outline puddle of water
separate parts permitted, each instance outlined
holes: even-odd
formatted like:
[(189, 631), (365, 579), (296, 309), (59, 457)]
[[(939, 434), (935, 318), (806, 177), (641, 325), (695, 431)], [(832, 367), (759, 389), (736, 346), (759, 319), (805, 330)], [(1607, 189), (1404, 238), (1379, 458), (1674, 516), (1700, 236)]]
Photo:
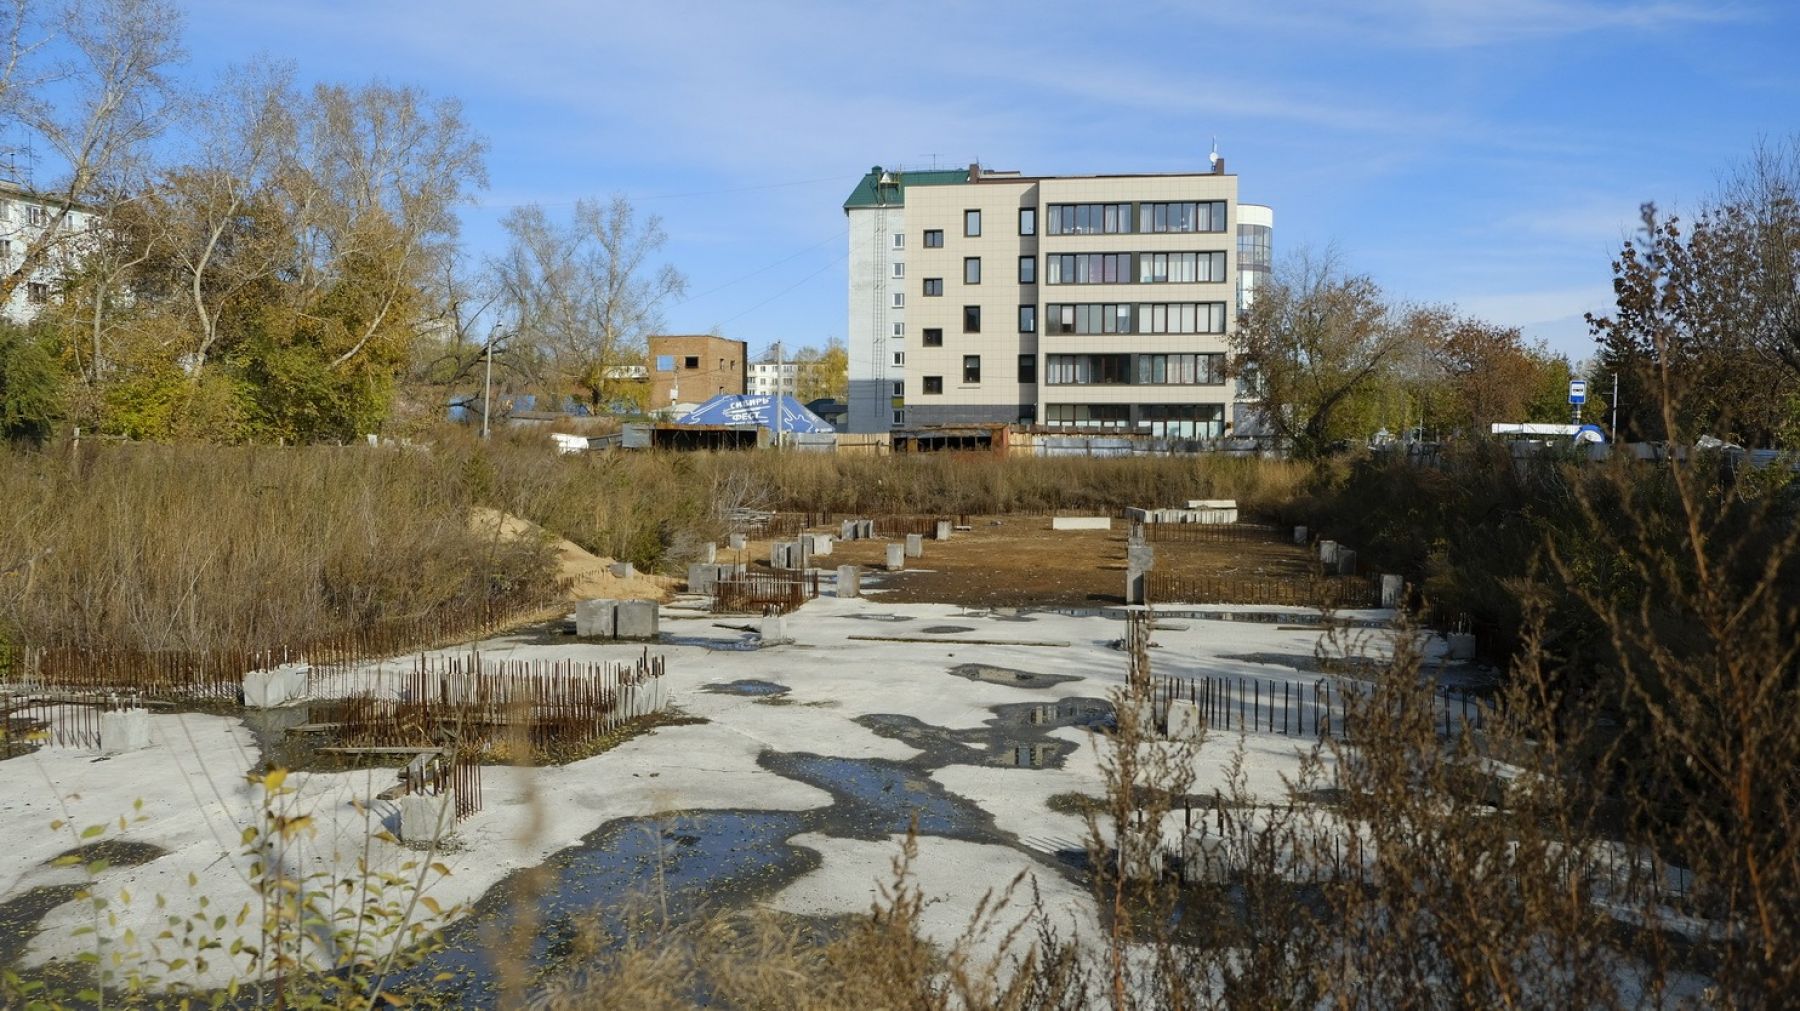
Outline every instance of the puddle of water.
[(709, 693), (742, 696), (760, 697), (782, 695), (790, 691), (790, 687), (773, 682), (755, 679), (740, 679), (730, 682), (706, 685), (701, 689)]
[(953, 625), (934, 625), (921, 628), (919, 631), (931, 634), (953, 634), (974, 631), (973, 627)]
[(765, 752), (758, 763), (778, 774), (828, 790), (837, 803), (825, 810), (826, 827), (819, 829), (833, 835), (869, 839), (907, 832), (915, 817), (919, 833), (969, 839), (993, 838), (992, 817), (974, 804), (949, 793), (926, 776), (926, 770), (911, 765), (879, 760)]
[(1018, 669), (983, 664), (969, 663), (950, 668), (949, 674), (967, 679), (1021, 688), (1047, 688), (1055, 685), (1079, 680), (1069, 675), (1046, 674)]

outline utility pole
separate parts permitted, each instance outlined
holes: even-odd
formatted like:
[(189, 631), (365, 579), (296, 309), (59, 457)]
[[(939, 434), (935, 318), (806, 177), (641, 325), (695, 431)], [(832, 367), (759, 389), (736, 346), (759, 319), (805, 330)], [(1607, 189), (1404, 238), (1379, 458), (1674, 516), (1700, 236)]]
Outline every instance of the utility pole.
[(773, 407), (775, 424), (776, 448), (780, 449), (782, 445), (782, 437), (783, 423), (782, 419), (783, 397), (783, 379), (784, 375), (782, 343), (778, 340), (775, 344), (777, 369), (775, 379), (775, 394)]
[(1618, 441), (1618, 374), (1616, 370), (1613, 374), (1611, 404), (1610, 402), (1612, 419), (1611, 429), (1613, 441)]
[(491, 392), (492, 356), (494, 342), (502, 333), (502, 326), (496, 323), (490, 331), (485, 350), (486, 363), (485, 369), (481, 436), (485, 441), (489, 436)]

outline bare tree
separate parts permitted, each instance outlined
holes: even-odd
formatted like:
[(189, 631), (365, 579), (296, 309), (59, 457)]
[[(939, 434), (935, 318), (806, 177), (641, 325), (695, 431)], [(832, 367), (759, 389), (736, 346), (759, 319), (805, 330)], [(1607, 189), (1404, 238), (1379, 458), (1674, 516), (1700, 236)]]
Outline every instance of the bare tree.
[(617, 195), (606, 202), (578, 200), (568, 225), (558, 225), (536, 204), (512, 211), (503, 222), (512, 240), (505, 256), (493, 265), (506, 307), (526, 340), (542, 348), (563, 388), (581, 391), (595, 409), (609, 400), (622, 380), (621, 367), (642, 362), (646, 338), (661, 326), (660, 305), (685, 291), (685, 278), (671, 265), (652, 266), (651, 259), (667, 240), (656, 215), (640, 220), (626, 198)]
[(121, 183), (133, 177), (146, 145), (163, 131), (173, 100), (165, 70), (181, 57), (179, 12), (159, 0), (73, 0), (54, 19), (58, 35), (67, 40), (70, 55), (26, 88), (13, 76), (28, 49), (22, 39), (23, 12), (8, 16), (8, 82), (0, 96), (32, 137), (42, 142), (59, 163), (59, 181), (33, 193), (48, 214), (17, 234), (24, 252), (16, 267), (0, 276), (0, 303), (10, 298), (17, 287), (47, 267), (68, 268), (93, 241), (85, 232), (69, 227), (72, 214), (91, 210), (121, 196)]

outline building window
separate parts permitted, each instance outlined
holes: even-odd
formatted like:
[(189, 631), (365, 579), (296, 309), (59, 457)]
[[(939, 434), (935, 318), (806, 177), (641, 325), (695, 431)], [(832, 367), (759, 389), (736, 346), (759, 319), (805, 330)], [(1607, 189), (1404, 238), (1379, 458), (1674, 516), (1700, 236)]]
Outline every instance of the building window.
[[(1050, 255), (1046, 256), (1046, 274), (1045, 283), (1051, 285), (1074, 284), (1130, 283), (1132, 279), (1132, 253), (1083, 253)], [(1143, 254), (1146, 259), (1151, 254)]]
[(1036, 284), (1036, 256), (1022, 256), (1019, 258), (1018, 279), (1020, 284)]
[(905, 244), (904, 239), (904, 232), (899, 233), (893, 233), (892, 238), (892, 248), (898, 249), (903, 248)]
[(49, 299), (49, 289), (47, 283), (31, 282), (27, 286), (27, 293), (28, 301), (33, 304), (46, 304)]
[(942, 248), (944, 244), (944, 232), (940, 229), (935, 230), (925, 230), (923, 234), (923, 244), (925, 248)]
[(892, 304), (894, 308), (904, 308), (904, 294), (901, 292), (894, 292), (892, 296)]
[(699, 356), (684, 356), (684, 367), (688, 369), (699, 369)]
[(966, 257), (964, 261), (964, 283), (968, 285), (978, 285), (981, 281), (981, 262), (979, 257)]
[(1048, 304), (1045, 309), (1044, 332), (1048, 334), (1128, 334), (1132, 332), (1131, 304)]
[(904, 412), (897, 410), (893, 412), (893, 424), (898, 426), (903, 424)]
[(892, 277), (897, 279), (905, 277), (905, 266), (903, 262), (896, 262), (892, 264)]
[(656, 362), (656, 370), (660, 372), (673, 372), (675, 369), (674, 356), (670, 355), (658, 355), (655, 360)]
[(1224, 353), (1198, 353), (1194, 354), (1143, 354), (1136, 356), (1136, 385), (1223, 385), (1225, 381)]
[(904, 336), (904, 328), (905, 326), (903, 322), (895, 322), (893, 325), (893, 336), (898, 338)]
[(1148, 430), (1152, 436), (1181, 438), (1221, 438), (1224, 433), (1224, 404), (1146, 404), (1139, 407), (1140, 419), (1137, 428)]
[(904, 352), (893, 352), (893, 365), (898, 366), (904, 366)]
[(1037, 380), (1037, 360), (1035, 355), (1027, 354), (1021, 354), (1018, 358), (1018, 382), (1022, 384), (1035, 384)]
[(9, 260), (11, 256), (11, 239), (0, 239), (0, 260)]
[(929, 395), (938, 395), (943, 393), (943, 381), (941, 376), (923, 376), (923, 393)]
[(1221, 282), (1226, 279), (1226, 253), (1222, 251), (1194, 253), (1145, 253), (1139, 255), (1138, 282), (1143, 283), (1194, 283)]
[(29, 203), (26, 208), (27, 214), (27, 224), (34, 226), (42, 226), (47, 224), (49, 219), (48, 210), (44, 207)]
[(930, 297), (941, 296), (943, 293), (943, 282), (942, 278), (927, 278), (923, 280), (923, 294)]
[(981, 380), (981, 360), (979, 355), (965, 355), (963, 359), (963, 384), (979, 384)]
[(1139, 205), (1138, 232), (1145, 233), (1186, 232), (1226, 232), (1227, 205), (1225, 201), (1203, 201), (1196, 202), (1145, 203)]
[(1032, 236), (1036, 234), (1036, 207), (1020, 208), (1019, 217), (1019, 236)]
[(1128, 428), (1130, 421), (1130, 406), (1125, 404), (1046, 404), (1044, 408), (1046, 426), (1082, 428)]
[(1053, 235), (1090, 234), (1123, 234), (1132, 232), (1131, 203), (1114, 204), (1079, 204), (1051, 205), (1048, 210), (1047, 233)]
[(964, 234), (968, 237), (979, 237), (981, 233), (981, 210), (971, 209), (964, 212), (965, 228)]
[(925, 328), (922, 333), (922, 344), (926, 347), (943, 347), (943, 330), (940, 328)]
[(1143, 334), (1187, 334), (1196, 333), (1219, 334), (1226, 333), (1226, 305), (1222, 302), (1210, 303), (1154, 303), (1137, 305), (1136, 332)]
[(894, 381), (892, 384), (892, 396), (896, 397), (900, 397), (904, 395), (904, 381)]
[(981, 329), (981, 311), (979, 305), (965, 305), (963, 309), (963, 333), (979, 333)]
[(1018, 332), (1024, 334), (1033, 334), (1037, 332), (1036, 319), (1036, 304), (1028, 304), (1019, 306), (1018, 317)]

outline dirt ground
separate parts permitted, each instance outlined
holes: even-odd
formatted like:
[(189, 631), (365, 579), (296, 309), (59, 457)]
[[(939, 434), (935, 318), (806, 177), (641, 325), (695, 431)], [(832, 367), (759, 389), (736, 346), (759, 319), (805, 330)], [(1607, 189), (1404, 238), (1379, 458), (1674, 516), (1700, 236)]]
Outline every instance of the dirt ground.
[(676, 581), (668, 577), (641, 573), (625, 578), (615, 577), (610, 570), (613, 559), (592, 554), (571, 541), (550, 535), (541, 528), (523, 519), (483, 507), (472, 510), (471, 527), (483, 535), (494, 535), (498, 525), (498, 536), (506, 541), (526, 537), (546, 537), (557, 552), (558, 575), (572, 581), (569, 597), (575, 600), (602, 598), (668, 600)]
[[(908, 559), (906, 572), (885, 572), (885, 546), (905, 539), (880, 537), (865, 541), (834, 541), (833, 554), (817, 563), (824, 569), (850, 563), (864, 567), (864, 585), (887, 590), (880, 598), (887, 601), (951, 603), (974, 607), (1085, 607), (1123, 604), (1128, 523), (1114, 519), (1112, 530), (1052, 530), (1049, 517), (971, 517), (970, 530), (958, 530), (947, 543), (926, 538), (923, 558)], [(1156, 571), (1181, 575), (1305, 579), (1311, 568), (1307, 549), (1280, 542), (1212, 544), (1156, 544)], [(768, 568), (770, 541), (751, 541), (744, 554), (755, 568)]]

